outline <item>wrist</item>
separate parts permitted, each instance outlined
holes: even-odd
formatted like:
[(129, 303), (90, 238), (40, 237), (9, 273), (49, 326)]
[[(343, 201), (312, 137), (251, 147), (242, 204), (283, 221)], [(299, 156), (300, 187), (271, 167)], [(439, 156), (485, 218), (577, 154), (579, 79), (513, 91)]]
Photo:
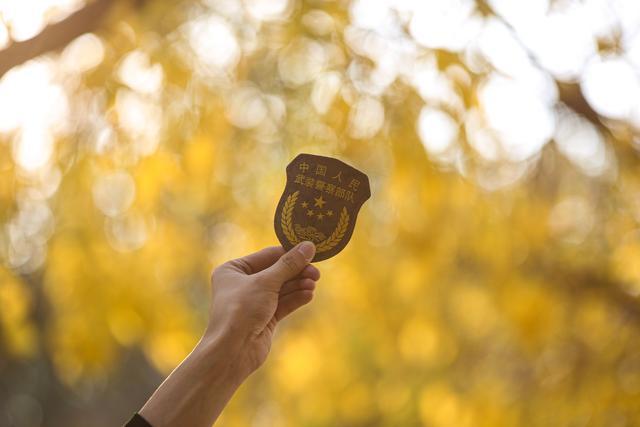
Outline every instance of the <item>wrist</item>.
[(194, 350), (205, 363), (207, 371), (214, 372), (218, 376), (223, 373), (227, 380), (239, 384), (243, 382), (253, 371), (244, 363), (246, 350), (244, 344), (237, 334), (233, 334), (231, 330), (207, 330)]
[(245, 379), (247, 375), (239, 362), (238, 354), (242, 349), (231, 336), (205, 334), (185, 360), (171, 373), (145, 405), (139, 413), (154, 426), (211, 426), (235, 391)]

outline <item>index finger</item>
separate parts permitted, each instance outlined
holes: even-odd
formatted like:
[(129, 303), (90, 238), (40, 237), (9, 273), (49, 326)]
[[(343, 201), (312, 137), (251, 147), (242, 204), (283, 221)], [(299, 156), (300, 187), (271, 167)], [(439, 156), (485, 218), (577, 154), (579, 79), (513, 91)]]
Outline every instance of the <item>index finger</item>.
[(275, 263), (285, 252), (284, 248), (281, 246), (270, 246), (248, 255), (236, 259), (246, 268), (242, 268), (246, 274), (253, 274), (261, 271)]

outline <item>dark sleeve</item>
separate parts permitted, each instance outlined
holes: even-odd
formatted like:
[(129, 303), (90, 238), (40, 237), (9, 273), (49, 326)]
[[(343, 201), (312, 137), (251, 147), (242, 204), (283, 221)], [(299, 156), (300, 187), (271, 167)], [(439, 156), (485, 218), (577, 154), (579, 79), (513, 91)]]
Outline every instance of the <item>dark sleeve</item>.
[(150, 423), (149, 423), (140, 415), (136, 413), (127, 423), (124, 427), (152, 427)]

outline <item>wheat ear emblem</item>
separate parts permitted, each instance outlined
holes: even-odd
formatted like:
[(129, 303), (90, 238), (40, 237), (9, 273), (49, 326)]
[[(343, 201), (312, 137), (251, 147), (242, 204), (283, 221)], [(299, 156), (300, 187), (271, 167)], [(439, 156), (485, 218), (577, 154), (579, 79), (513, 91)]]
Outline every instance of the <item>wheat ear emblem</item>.
[(299, 240), (294, 231), (292, 221), (292, 212), (299, 194), (299, 190), (298, 190), (288, 196), (284, 204), (282, 212), (281, 221), (281, 225), (283, 232), (290, 243), (294, 245), (298, 243)]
[[(298, 190), (288, 196), (283, 206), (281, 220), (281, 227), (284, 234), (290, 243), (294, 245), (300, 242), (293, 228), (292, 217), (293, 209), (299, 195), (299, 190)], [(316, 252), (322, 252), (327, 251), (335, 247), (342, 239), (347, 230), (349, 222), (349, 215), (346, 207), (343, 206), (337, 226), (329, 237), (316, 245)]]

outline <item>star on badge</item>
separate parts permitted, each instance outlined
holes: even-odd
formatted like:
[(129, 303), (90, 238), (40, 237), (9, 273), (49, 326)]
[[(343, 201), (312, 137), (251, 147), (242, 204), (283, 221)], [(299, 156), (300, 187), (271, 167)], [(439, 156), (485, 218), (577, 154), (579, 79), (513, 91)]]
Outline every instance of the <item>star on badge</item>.
[(326, 202), (323, 198), (321, 194), (318, 198), (314, 198), (315, 202), (314, 206), (322, 208), (323, 206)]

